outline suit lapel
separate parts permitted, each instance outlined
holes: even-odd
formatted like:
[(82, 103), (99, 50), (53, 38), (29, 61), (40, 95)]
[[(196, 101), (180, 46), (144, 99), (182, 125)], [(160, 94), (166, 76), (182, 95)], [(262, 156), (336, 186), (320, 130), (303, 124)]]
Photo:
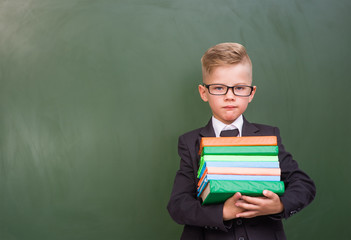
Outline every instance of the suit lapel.
[(200, 138), (203, 137), (215, 137), (215, 134), (212, 123), (212, 118), (211, 118), (206, 126), (200, 130)]
[(259, 130), (255, 125), (248, 122), (245, 117), (243, 117), (244, 123), (243, 122), (242, 132), (242, 136), (255, 136), (260, 135), (259, 132)]

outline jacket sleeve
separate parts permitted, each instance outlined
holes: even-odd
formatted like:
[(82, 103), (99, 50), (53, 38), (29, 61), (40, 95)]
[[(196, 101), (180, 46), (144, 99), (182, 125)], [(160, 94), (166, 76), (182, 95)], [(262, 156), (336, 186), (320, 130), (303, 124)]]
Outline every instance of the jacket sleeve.
[(281, 217), (287, 218), (293, 215), (298, 212), (309, 204), (314, 199), (316, 192), (315, 184), (306, 173), (299, 169), (297, 162), (293, 159), (290, 153), (286, 152), (281, 140), (279, 128), (274, 128), (275, 135), (277, 136), (279, 151), (279, 157), (281, 172), (281, 178), (285, 185), (285, 193), (281, 197), (281, 202), (283, 203), (284, 209), (283, 214), (282, 212)]
[(180, 224), (182, 224), (203, 227), (207, 229), (213, 229), (227, 231), (227, 227), (223, 220), (223, 204), (218, 204), (203, 206), (196, 195), (197, 184), (197, 180), (194, 176), (194, 169), (198, 168), (193, 164), (197, 161), (193, 161), (188, 147), (183, 136), (180, 136), (178, 144), (178, 152), (181, 159), (180, 165), (180, 169), (177, 171), (171, 195), (167, 208), (173, 220)]

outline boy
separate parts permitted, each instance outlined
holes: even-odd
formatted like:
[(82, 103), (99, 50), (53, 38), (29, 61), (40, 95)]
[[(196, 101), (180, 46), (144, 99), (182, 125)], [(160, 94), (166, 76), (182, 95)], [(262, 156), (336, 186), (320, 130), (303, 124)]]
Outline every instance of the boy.
[[(209, 103), (213, 116), (205, 127), (197, 129), (180, 136), (179, 140), (178, 151), (181, 158), (180, 167), (176, 175), (171, 197), (167, 207), (171, 216), (178, 224), (185, 224), (181, 239), (193, 239), (247, 240), (259, 240), (286, 239), (281, 219), (287, 218), (296, 213), (309, 204), (315, 197), (315, 186), (312, 180), (301, 170), (290, 154), (286, 152), (282, 144), (278, 128), (260, 124), (249, 123), (242, 115), (253, 98), (256, 91), (256, 86), (252, 86), (252, 63), (244, 47), (236, 43), (222, 43), (208, 49), (202, 58), (203, 85), (199, 85), (198, 89), (202, 100)], [(279, 151), (279, 162), (281, 170), (281, 179), (285, 185), (285, 193), (280, 197), (276, 194), (267, 190), (263, 191), (264, 197), (250, 197), (236, 193), (222, 204), (202, 205), (200, 199), (196, 197), (197, 175), (199, 164), (199, 143), (202, 137), (213, 137), (228, 136), (228, 133), (238, 137), (245, 136), (277, 136)]]

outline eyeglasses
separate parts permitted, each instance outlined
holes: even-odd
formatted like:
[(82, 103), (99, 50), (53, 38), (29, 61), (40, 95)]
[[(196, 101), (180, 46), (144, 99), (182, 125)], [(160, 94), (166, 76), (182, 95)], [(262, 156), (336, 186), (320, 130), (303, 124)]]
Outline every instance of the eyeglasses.
[(208, 84), (210, 85), (205, 84), (204, 85), (208, 90), (210, 94), (215, 95), (226, 95), (229, 89), (232, 89), (234, 95), (239, 96), (246, 97), (250, 96), (253, 90), (253, 86), (242, 85), (238, 85), (230, 87), (222, 84)]

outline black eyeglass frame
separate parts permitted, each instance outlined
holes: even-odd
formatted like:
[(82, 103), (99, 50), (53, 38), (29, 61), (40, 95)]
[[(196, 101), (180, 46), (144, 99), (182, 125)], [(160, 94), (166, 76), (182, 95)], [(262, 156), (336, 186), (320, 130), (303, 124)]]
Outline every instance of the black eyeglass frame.
[[(236, 85), (231, 87), (223, 84), (203, 84), (203, 86), (205, 86), (208, 90), (211, 95), (225, 95), (227, 94), (229, 89), (232, 89), (232, 91), (235, 96), (248, 97), (251, 95), (254, 88), (253, 86), (243, 85)], [(211, 93), (209, 88), (211, 88), (209, 87), (213, 85), (216, 85), (223, 86), (227, 88), (226, 92), (222, 94), (215, 94)], [(239, 95), (235, 93), (234, 88), (236, 88), (237, 87), (250, 87), (251, 91), (250, 90), (250, 94), (246, 95)]]

